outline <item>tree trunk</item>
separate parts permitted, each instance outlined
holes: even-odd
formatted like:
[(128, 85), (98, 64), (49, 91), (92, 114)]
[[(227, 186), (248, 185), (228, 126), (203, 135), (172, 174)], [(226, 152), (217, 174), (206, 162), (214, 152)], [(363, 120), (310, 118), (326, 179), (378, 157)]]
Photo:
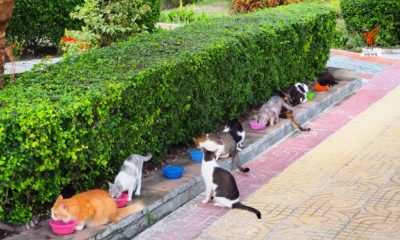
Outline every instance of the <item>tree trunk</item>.
[(5, 49), (7, 45), (6, 36), (6, 29), (9, 21), (11, 17), (15, 1), (16, 0), (0, 0), (0, 89), (4, 88), (3, 87), (4, 72), (5, 58)]

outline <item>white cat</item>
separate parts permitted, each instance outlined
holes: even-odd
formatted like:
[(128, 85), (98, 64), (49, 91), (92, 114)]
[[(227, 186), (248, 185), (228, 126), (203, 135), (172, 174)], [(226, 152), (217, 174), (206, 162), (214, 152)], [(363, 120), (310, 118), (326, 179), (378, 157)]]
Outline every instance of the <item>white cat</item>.
[(133, 192), (136, 188), (135, 195), (140, 195), (142, 178), (142, 170), (143, 162), (151, 159), (152, 155), (151, 154), (144, 156), (136, 154), (132, 154), (125, 160), (121, 169), (115, 179), (114, 184), (108, 182), (109, 186), (109, 194), (114, 198), (120, 198), (124, 191), (128, 191), (128, 201), (131, 201)]

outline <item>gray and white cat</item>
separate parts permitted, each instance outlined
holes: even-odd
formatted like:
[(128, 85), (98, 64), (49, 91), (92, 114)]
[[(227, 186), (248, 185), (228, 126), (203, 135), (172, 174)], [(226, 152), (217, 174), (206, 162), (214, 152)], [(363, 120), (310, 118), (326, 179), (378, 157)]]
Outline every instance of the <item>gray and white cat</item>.
[(234, 177), (231, 173), (223, 168), (219, 167), (216, 160), (216, 153), (203, 149), (203, 156), (201, 170), (202, 176), (205, 183), (206, 189), (205, 194), (205, 198), (202, 202), (203, 204), (207, 203), (213, 198), (215, 202), (214, 205), (224, 207), (241, 209), (249, 211), (255, 213), (258, 219), (261, 219), (261, 213), (256, 209), (242, 204), (240, 201), (239, 191)]
[(279, 96), (273, 96), (264, 104), (262, 106), (259, 111), (257, 118), (258, 122), (261, 124), (267, 124), (269, 121), (269, 126), (273, 126), (276, 123), (278, 123), (279, 116), (283, 107), (284, 107), (288, 110), (293, 110), (291, 106), (287, 104), (283, 98)]
[(151, 159), (153, 155), (149, 154), (146, 156), (136, 154), (132, 154), (125, 160), (121, 169), (115, 179), (114, 184), (108, 182), (109, 186), (109, 194), (114, 198), (120, 198), (124, 191), (128, 191), (128, 201), (131, 201), (133, 192), (135, 189), (135, 195), (140, 195), (141, 186), (142, 180), (142, 172), (143, 162)]

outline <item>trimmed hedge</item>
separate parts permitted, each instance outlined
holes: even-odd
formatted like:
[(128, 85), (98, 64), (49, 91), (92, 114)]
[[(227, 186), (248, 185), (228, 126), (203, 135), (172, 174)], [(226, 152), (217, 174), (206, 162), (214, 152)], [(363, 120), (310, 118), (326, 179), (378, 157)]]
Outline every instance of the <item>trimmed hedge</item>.
[(77, 191), (106, 183), (119, 168), (126, 156), (132, 153), (153, 153), (156, 162), (165, 154), (171, 145), (186, 143), (191, 136), (215, 130), (223, 119), (234, 118), (245, 112), (248, 107), (263, 103), (274, 89), (283, 88), (297, 81), (313, 81), (318, 72), (325, 68), (335, 25), (335, 12), (330, 9), (311, 4), (296, 4), (248, 14), (197, 22), (173, 31), (164, 31), (153, 34), (144, 34), (129, 41), (120, 43), (77, 56), (51, 66), (42, 73), (26, 73), (19, 78), (16, 85), (7, 87), (0, 94), (0, 200), (3, 204), (0, 208), (0, 219), (12, 222), (22, 222), (28, 220), (32, 213), (44, 213), (63, 188), (70, 186)]
[(363, 31), (368, 31), (379, 25), (382, 27), (376, 38), (377, 45), (386, 46), (393, 46), (400, 43), (400, 0), (394, 0), (340, 0), (340, 4), (347, 28), (349, 32), (354, 32), (359, 34)]

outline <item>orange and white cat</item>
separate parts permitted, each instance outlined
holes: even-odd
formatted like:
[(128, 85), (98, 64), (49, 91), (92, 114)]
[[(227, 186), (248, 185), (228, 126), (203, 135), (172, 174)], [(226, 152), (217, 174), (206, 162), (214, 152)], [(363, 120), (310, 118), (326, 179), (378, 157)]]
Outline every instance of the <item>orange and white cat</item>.
[(85, 226), (92, 227), (99, 226), (111, 222), (115, 222), (137, 211), (136, 207), (132, 205), (128, 207), (118, 209), (116, 204), (107, 191), (95, 189), (80, 193), (79, 193), (68, 199), (64, 199), (62, 195), (59, 196), (51, 210), (51, 218), (57, 221), (61, 220), (65, 223), (72, 221), (77, 221), (76, 230), (82, 230)]

